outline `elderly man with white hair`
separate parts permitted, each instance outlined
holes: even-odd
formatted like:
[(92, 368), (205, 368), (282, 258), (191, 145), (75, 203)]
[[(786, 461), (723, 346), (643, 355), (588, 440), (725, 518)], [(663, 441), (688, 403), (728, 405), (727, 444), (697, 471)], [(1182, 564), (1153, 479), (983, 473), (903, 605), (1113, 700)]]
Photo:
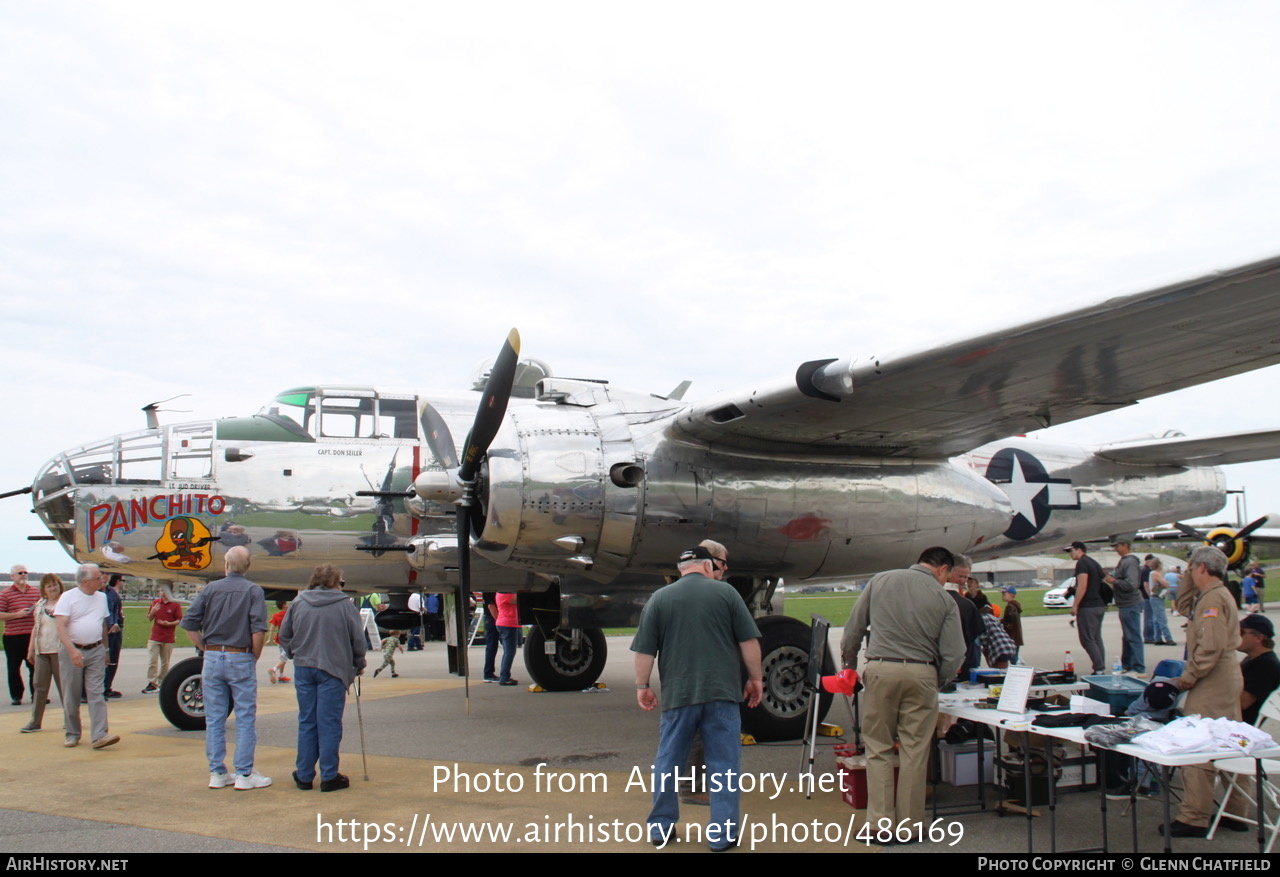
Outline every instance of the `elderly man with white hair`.
[(39, 589), (29, 584), (29, 572), (24, 564), (15, 564), (11, 569), (12, 585), (0, 591), (0, 621), (4, 622), (3, 643), (7, 663), (9, 687), (12, 705), (20, 705), (24, 692), (22, 668), (26, 662), (28, 687), (34, 692), (33, 665), (28, 659), (30, 639), (34, 624), (34, 608), (40, 597)]
[(97, 564), (82, 564), (76, 571), (77, 587), (62, 594), (54, 611), (61, 647), (59, 664), (63, 691), (65, 719), (65, 746), (69, 748), (79, 745), (82, 732), (80, 709), (82, 692), (87, 695), (91, 724), (91, 744), (93, 749), (102, 749), (119, 742), (119, 736), (109, 734), (104, 687), (107, 653), (106, 642), (110, 616), (106, 596), (102, 592), (104, 578)]

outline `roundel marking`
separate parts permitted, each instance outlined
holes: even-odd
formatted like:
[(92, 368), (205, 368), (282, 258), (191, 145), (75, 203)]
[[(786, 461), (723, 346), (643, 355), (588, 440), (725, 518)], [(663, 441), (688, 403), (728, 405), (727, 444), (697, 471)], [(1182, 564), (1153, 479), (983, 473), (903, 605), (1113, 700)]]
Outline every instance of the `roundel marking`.
[(1051, 478), (1043, 464), (1032, 453), (1016, 448), (1003, 448), (992, 457), (985, 474), (987, 479), (1001, 488), (1008, 497), (1014, 514), (1009, 527), (1003, 535), (1014, 540), (1026, 540), (1040, 532), (1048, 522), (1053, 509), (1079, 509), (1079, 502), (1074, 491), (1070, 489), (1071, 479)]

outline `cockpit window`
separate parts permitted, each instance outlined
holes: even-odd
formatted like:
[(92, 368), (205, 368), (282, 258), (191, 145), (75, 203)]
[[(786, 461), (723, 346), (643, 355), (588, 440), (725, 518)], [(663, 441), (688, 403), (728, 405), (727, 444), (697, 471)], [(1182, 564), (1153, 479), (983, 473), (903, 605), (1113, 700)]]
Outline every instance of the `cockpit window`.
[(315, 409), (311, 406), (311, 393), (286, 393), (276, 397), (273, 403), (266, 406), (258, 412), (260, 416), (264, 416), (293, 431), (314, 436), (314, 432), (306, 428)]
[(320, 402), (322, 436), (346, 438), (371, 436), (372, 425), (370, 424), (376, 400), (368, 398), (323, 397)]
[(372, 394), (346, 395), (340, 391), (332, 394), (313, 391), (289, 391), (276, 397), (274, 404), (267, 407), (260, 413), (275, 419), (284, 419), (298, 425), (300, 430), (315, 438), (392, 438), (414, 440), (418, 438), (417, 402), (411, 398), (380, 398)]

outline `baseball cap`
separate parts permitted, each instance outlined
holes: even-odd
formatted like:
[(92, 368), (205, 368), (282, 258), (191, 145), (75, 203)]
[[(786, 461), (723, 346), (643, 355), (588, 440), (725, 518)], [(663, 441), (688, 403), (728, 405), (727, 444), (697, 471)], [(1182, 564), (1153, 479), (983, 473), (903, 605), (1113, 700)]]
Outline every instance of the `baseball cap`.
[(686, 550), (679, 556), (678, 563), (683, 563), (700, 560), (714, 560), (716, 559), (706, 547), (699, 545)]
[(1240, 619), (1239, 625), (1243, 629), (1250, 629), (1259, 633), (1268, 638), (1274, 638), (1275, 634), (1275, 629), (1272, 621), (1265, 616), (1258, 614), (1250, 614)]

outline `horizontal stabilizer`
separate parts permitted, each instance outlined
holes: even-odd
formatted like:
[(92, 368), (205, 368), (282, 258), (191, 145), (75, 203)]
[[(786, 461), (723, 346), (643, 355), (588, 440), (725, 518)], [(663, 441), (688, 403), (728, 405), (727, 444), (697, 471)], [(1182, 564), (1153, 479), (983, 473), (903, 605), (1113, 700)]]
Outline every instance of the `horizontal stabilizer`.
[(1097, 456), (1108, 461), (1139, 465), (1192, 465), (1209, 466), (1253, 462), (1280, 458), (1280, 430), (1261, 430), (1215, 436), (1192, 438), (1183, 437), (1116, 443), (1101, 446), (1096, 452)]

